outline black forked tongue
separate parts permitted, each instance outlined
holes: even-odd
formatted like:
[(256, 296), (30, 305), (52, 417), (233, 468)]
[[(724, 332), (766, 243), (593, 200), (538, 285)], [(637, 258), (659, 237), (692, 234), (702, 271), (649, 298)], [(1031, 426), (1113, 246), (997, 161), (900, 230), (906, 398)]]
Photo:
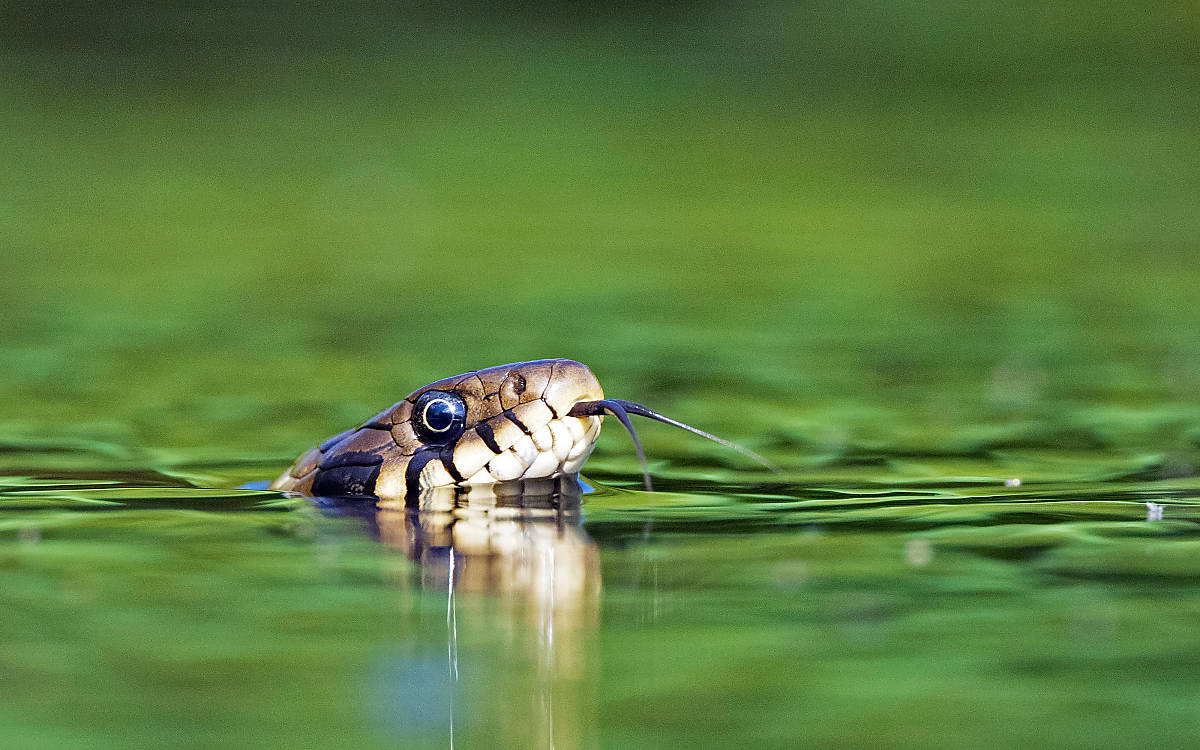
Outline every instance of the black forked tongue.
[(630, 414), (649, 418), (687, 431), (713, 441), (738, 452), (774, 471), (778, 472), (779, 468), (762, 456), (746, 448), (651, 410), (637, 403), (620, 399), (603, 399), (576, 403), (568, 413), (569, 417), (600, 416), (608, 412), (618, 418), (629, 432), (643, 470), (645, 488), (649, 491), (653, 491), (644, 451), (629, 418)]

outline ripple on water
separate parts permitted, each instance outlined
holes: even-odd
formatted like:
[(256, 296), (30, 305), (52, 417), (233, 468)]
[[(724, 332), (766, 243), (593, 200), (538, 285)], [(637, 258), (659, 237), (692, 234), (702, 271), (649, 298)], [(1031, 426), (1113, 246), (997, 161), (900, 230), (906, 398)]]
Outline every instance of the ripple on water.
[[(1185, 476), (1159, 476), (1153, 456), (1136, 462), (1056, 456), (974, 459), (892, 456), (881, 462), (830, 463), (776, 474), (735, 469), (722, 462), (654, 465), (656, 493), (642, 492), (635, 463), (600, 456), (588, 467), (594, 490), (567, 506), (508, 496), (421, 511), (313, 502), (259, 489), (288, 459), (223, 461), (213, 457), (56, 452), (6, 452), (0, 486), (0, 604), (8, 614), (0, 628), (0, 661), (26, 690), (5, 700), (27, 711), (35, 733), (85, 709), (100, 691), (133, 710), (124, 736), (169, 736), (202, 697), (206, 714), (193, 720), (288, 737), (297, 727), (263, 725), (263, 711), (291, 716), (302, 705), (309, 734), (437, 745), (452, 733), (465, 744), (486, 744), (502, 736), (512, 745), (613, 731), (614, 726), (669, 726), (676, 737), (692, 737), (697, 715), (722, 715), (739, 737), (793, 737), (799, 719), (814, 737), (838, 738), (850, 719), (888, 706), (887, 724), (911, 733), (980, 705), (1011, 722), (1051, 707), (1061, 719), (1078, 700), (1112, 704), (1106, 715), (1135, 724), (1145, 707), (1120, 703), (1119, 696), (1154, 693), (1200, 667), (1188, 636), (1200, 604), (1200, 482)], [(1168, 713), (1185, 716), (1191, 705), (1165, 698)], [(73, 687), (51, 691), (48, 675), (66, 676)]]

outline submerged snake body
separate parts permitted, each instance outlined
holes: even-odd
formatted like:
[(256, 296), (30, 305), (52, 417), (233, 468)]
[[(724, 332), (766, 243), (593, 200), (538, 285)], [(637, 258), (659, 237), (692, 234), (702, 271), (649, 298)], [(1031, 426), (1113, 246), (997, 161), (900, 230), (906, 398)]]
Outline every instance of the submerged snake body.
[(288, 470), (271, 484), (271, 489), (328, 497), (373, 496), (387, 500), (414, 499), (429, 488), (557, 476), (578, 472), (594, 446), (601, 427), (600, 415), (568, 416), (575, 404), (604, 399), (599, 382), (585, 365), (565, 358), (515, 363), (470, 372), (426, 385), (357, 428), (338, 434), (301, 455)]

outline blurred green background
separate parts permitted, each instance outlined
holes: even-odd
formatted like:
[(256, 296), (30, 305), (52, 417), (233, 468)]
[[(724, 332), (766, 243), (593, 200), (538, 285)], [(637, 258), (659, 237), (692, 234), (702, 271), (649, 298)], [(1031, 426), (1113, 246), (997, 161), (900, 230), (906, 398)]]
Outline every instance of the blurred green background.
[(284, 455), (446, 373), (539, 356), (568, 356), (590, 363), (612, 394), (646, 401), (744, 437), (813, 435), (810, 420), (845, 426), (861, 408), (891, 411), (882, 439), (919, 439), (896, 431), (1053, 418), (1078, 443), (1138, 441), (1173, 445), (1196, 424), (1200, 384), (1198, 75), (1200, 24), (1194, 3), (673, 3), (558, 2), (488, 4), (302, 3), (5, 3), (2, 17), (0, 225), (5, 296), (0, 388), (6, 433), (44, 437), (77, 432), (129, 444)]
[[(0, 696), (0, 744), (23, 747), (210, 747), (323, 744), (441, 747), (452, 724), (463, 746), (656, 747), (733, 746), (912, 747), (1047, 743), (1079, 747), (1184, 744), (1200, 725), (1196, 507), (1200, 490), (1200, 8), (1194, 3), (622, 2), (16, 2), (0, 0)], [(587, 499), (581, 533), (600, 562), (571, 573), (604, 588), (594, 614), (559, 628), (557, 647), (513, 610), (518, 594), (462, 595), (463, 683), (445, 684), (447, 595), (435, 564), (416, 565), (305, 503), (231, 487), (272, 476), (312, 442), (357, 423), (426, 382), (476, 367), (556, 355), (588, 362), (612, 396), (634, 399), (765, 452), (786, 470), (775, 478), (710, 445), (651, 426), (643, 431), (661, 493), (641, 494), (627, 438), (609, 429), (584, 472), (606, 485)]]

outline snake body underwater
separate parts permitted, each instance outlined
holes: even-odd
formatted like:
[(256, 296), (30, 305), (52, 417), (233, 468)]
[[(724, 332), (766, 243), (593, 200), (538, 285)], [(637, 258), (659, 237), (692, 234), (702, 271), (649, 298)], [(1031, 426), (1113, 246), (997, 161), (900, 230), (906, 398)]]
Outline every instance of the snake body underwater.
[(562, 476), (577, 473), (594, 448), (604, 414), (615, 415), (630, 432), (644, 468), (644, 455), (628, 418), (629, 413), (665, 422), (727, 445), (768, 465), (756, 454), (629, 401), (605, 398), (597, 377), (584, 364), (568, 359), (550, 359), (508, 364), (474, 371), (430, 383), (358, 426), (332, 437), (304, 453), (269, 488), (321, 497), (374, 497), (385, 500), (413, 502), (428, 489)]

